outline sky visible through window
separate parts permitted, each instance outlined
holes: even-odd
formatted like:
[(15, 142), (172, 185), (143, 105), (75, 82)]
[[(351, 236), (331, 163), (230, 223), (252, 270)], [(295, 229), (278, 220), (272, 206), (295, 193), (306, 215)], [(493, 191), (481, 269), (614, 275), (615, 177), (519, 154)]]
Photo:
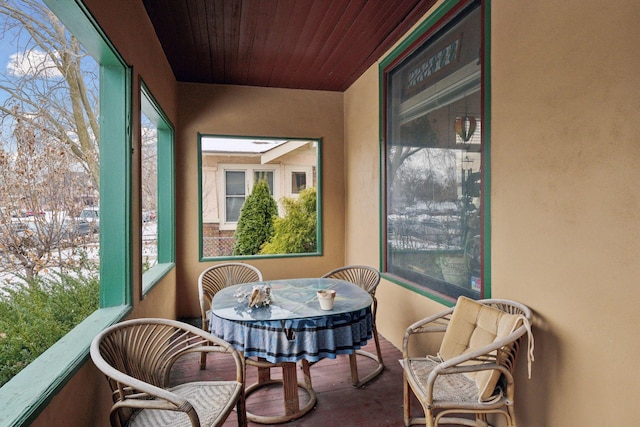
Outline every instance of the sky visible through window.
[(98, 210), (100, 200), (99, 121), (99, 65), (42, 2), (37, 0), (12, 0), (0, 2), (0, 208), (0, 271), (10, 275), (17, 274), (29, 277), (54, 269), (76, 268), (90, 259), (91, 268), (98, 268), (99, 218), (87, 217), (85, 210)]

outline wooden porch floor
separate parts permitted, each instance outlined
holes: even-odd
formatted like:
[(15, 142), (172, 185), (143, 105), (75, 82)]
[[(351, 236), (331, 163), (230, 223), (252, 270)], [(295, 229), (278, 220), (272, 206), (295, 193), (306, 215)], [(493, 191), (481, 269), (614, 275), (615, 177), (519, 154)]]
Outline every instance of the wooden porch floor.
[[(356, 427), (360, 426), (375, 427), (389, 426), (396, 427), (403, 426), (402, 370), (398, 361), (401, 357), (401, 352), (385, 339), (380, 337), (385, 369), (379, 376), (358, 390), (351, 385), (349, 359), (346, 355), (333, 359), (326, 359), (311, 365), (311, 376), (313, 387), (317, 396), (317, 403), (311, 411), (299, 419), (288, 422), (283, 425), (306, 427), (342, 426)], [(247, 408), (250, 412), (262, 415), (280, 415), (284, 413), (282, 391), (281, 386), (273, 386), (252, 393), (247, 400)], [(215, 366), (215, 360), (210, 359), (206, 370), (200, 371), (198, 359), (186, 359), (174, 367), (174, 374), (194, 380), (205, 380), (221, 370), (224, 372), (225, 366)], [(361, 377), (374, 368), (374, 362), (367, 358), (358, 357), (358, 367)], [(257, 368), (247, 367), (247, 384), (253, 384), (256, 380)], [(238, 426), (235, 411), (227, 420), (224, 427)], [(364, 349), (375, 354), (374, 340), (370, 340)], [(272, 372), (272, 378), (281, 378), (281, 370), (274, 368)], [(301, 406), (307, 399), (306, 393), (300, 390)], [(249, 422), (250, 427), (263, 425)], [(298, 379), (302, 379), (302, 373), (300, 369)]]

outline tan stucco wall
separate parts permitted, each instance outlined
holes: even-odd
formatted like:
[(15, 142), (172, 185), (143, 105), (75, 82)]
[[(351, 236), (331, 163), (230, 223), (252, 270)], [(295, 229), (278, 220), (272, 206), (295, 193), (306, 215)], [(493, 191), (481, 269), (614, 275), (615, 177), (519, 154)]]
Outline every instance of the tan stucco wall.
[[(633, 407), (640, 396), (640, 370), (636, 368), (640, 346), (634, 327), (640, 323), (638, 279), (640, 275), (640, 192), (639, 143), (640, 125), (634, 118), (640, 106), (640, 53), (636, 45), (640, 37), (640, 6), (635, 0), (620, 0), (602, 4), (577, 0), (524, 2), (492, 1), (491, 80), (491, 260), (493, 297), (516, 299), (536, 310), (536, 357), (531, 381), (526, 380), (526, 363), (519, 363), (516, 395), (519, 426), (538, 427), (637, 425), (638, 419)], [(378, 163), (378, 68), (373, 66), (345, 93), (345, 123), (347, 202), (346, 261), (378, 264), (378, 223), (373, 219), (359, 222), (367, 213), (378, 210), (377, 200), (363, 196), (364, 179)], [(378, 328), (384, 336), (400, 347), (403, 329), (413, 321), (441, 309), (437, 303), (384, 280), (379, 288)], [(371, 193), (378, 194), (374, 178)]]
[(319, 276), (342, 264), (344, 257), (343, 233), (344, 225), (343, 111), (343, 93), (331, 92), (193, 84), (180, 84), (178, 109), (180, 126), (177, 133), (176, 170), (180, 171), (177, 181), (177, 213), (178, 315), (183, 316), (199, 316), (197, 280), (201, 271), (215, 263), (199, 261), (198, 170), (197, 133), (249, 136), (314, 138), (322, 138), (321, 148), (322, 162), (321, 180), (322, 190), (323, 256), (248, 260), (261, 270), (265, 279)]

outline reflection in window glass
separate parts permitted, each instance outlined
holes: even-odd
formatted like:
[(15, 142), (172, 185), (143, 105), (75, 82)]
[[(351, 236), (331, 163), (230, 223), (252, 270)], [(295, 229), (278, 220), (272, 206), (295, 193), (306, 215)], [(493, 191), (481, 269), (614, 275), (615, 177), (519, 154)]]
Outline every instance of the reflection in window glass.
[(270, 191), (270, 193), (273, 197), (274, 191), (273, 171), (255, 171), (254, 174), (254, 184), (258, 182), (260, 180), (266, 180)]
[(482, 207), (481, 68), (479, 56), (481, 37), (481, 16), (479, 7), (462, 13), (393, 69), (388, 70), (386, 141), (386, 271), (400, 278), (452, 297), (463, 295), (478, 298), (482, 293), (481, 211)]
[(306, 173), (302, 172), (292, 172), (292, 188), (291, 192), (294, 194), (299, 194), (302, 190), (306, 188)]

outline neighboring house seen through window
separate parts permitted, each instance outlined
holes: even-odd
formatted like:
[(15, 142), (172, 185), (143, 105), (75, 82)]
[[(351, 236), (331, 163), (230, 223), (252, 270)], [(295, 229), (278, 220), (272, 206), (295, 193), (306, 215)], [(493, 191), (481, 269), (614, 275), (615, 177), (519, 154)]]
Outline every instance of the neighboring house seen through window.
[[(258, 182), (263, 181), (267, 183), (271, 197), (276, 201), (280, 219), (290, 214), (290, 219), (296, 216), (301, 204), (313, 199), (316, 210), (303, 210), (303, 215), (313, 217), (313, 221), (306, 221), (305, 226), (316, 232), (316, 240), (312, 247), (316, 249), (321, 248), (319, 224), (320, 192), (318, 176), (321, 140), (311, 139), (258, 138), (235, 136), (217, 136), (199, 135), (201, 233), (201, 253), (203, 258), (249, 256), (246, 254), (234, 255), (234, 245), (238, 223), (242, 215), (242, 208)], [(300, 249), (278, 245), (276, 252), (300, 255)], [(281, 222), (280, 227), (284, 227), (287, 222)], [(306, 255), (318, 253), (314, 250)], [(310, 190), (304, 193), (305, 188)]]

